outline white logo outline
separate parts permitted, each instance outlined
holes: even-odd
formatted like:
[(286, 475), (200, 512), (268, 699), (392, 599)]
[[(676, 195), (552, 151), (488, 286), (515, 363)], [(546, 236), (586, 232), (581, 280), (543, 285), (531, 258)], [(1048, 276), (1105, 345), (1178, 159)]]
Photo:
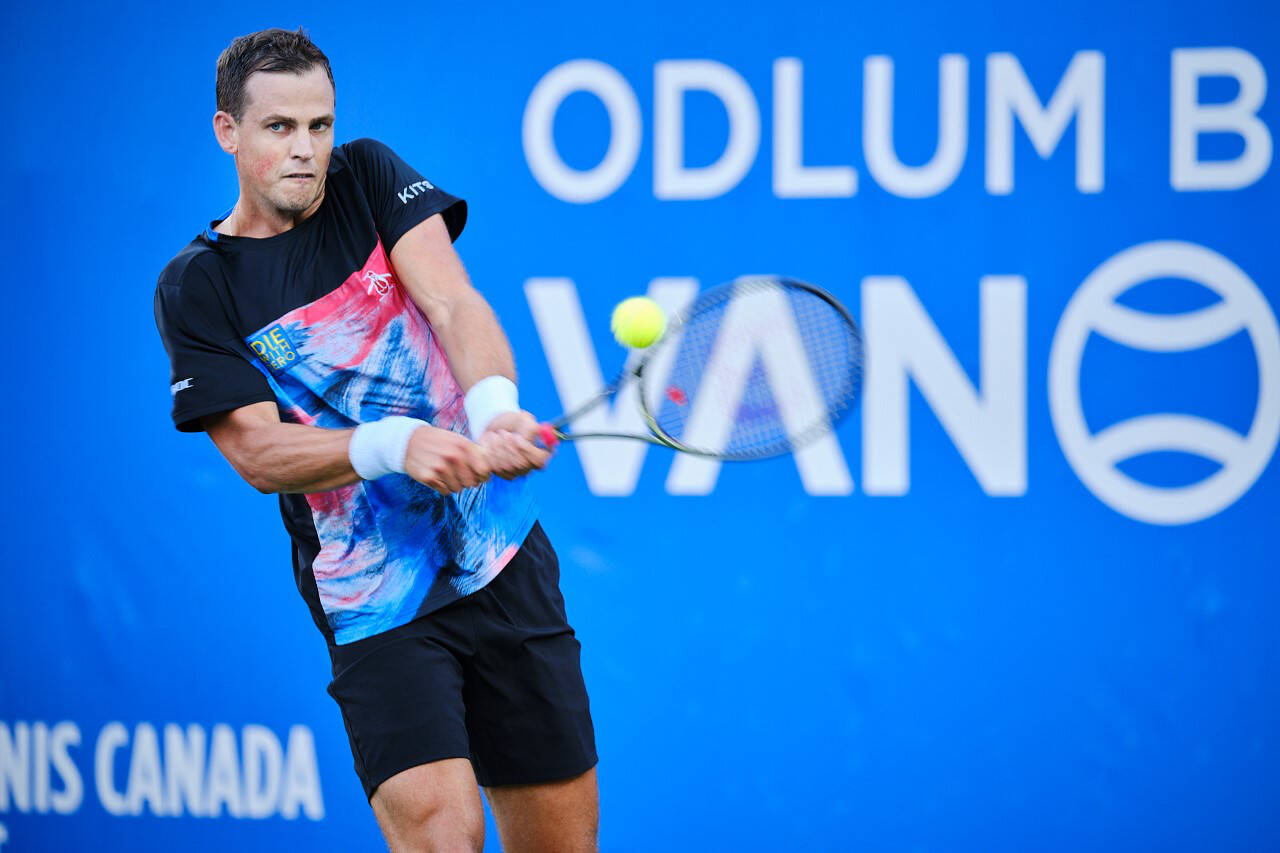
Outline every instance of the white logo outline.
[[(1099, 265), (1081, 284), (1063, 312), (1051, 346), (1049, 365), (1049, 402), (1052, 422), (1065, 458), (1085, 486), (1109, 507), (1131, 518), (1153, 524), (1178, 525), (1206, 519), (1229, 507), (1248, 491), (1269, 464), (1280, 436), (1280, 331), (1270, 307), (1256, 284), (1232, 261), (1201, 245), (1178, 241), (1155, 241), (1128, 248)], [(1080, 370), (1085, 344), (1093, 332), (1126, 346), (1147, 351), (1168, 352), (1201, 349), (1243, 330), (1249, 334), (1258, 368), (1258, 400), (1247, 436), (1199, 416), (1166, 413), (1134, 417), (1091, 434), (1084, 417), (1080, 394)], [(1114, 299), (1137, 284), (1163, 277), (1190, 280), (1213, 291), (1222, 300), (1204, 309), (1173, 315), (1148, 314), (1121, 306)], [(1155, 487), (1136, 480), (1116, 469), (1116, 463), (1141, 454), (1165, 450), (1191, 453), (1220, 462), (1221, 468), (1201, 481), (1181, 487)]]
[(371, 296), (376, 295), (380, 301), (392, 291), (393, 287), (390, 273), (378, 273), (372, 270), (367, 270), (361, 279), (368, 284), (367, 294)]

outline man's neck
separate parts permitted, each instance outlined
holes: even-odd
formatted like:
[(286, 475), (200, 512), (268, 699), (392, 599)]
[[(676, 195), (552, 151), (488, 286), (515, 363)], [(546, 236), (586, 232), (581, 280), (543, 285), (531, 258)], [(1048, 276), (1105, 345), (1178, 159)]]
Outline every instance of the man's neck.
[(218, 233), (230, 236), (257, 238), (272, 237), (292, 229), (313, 215), (323, 201), (324, 193), (323, 188), (316, 200), (304, 211), (295, 213), (257, 205), (248, 200), (243, 191), (230, 214), (213, 229)]

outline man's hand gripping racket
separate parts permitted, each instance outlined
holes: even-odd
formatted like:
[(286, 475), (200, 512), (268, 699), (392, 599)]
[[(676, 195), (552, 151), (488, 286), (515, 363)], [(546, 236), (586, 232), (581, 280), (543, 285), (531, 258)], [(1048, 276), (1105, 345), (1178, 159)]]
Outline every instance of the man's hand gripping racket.
[[(829, 432), (856, 404), (862, 381), (863, 346), (861, 333), (847, 310), (832, 295), (813, 285), (779, 276), (751, 276), (704, 291), (671, 322), (665, 335), (648, 349), (637, 363), (594, 397), (566, 414), (539, 427), (542, 444), (550, 450), (560, 441), (593, 438), (626, 438), (644, 441), (688, 453), (725, 460), (753, 460), (786, 454)], [(570, 426), (580, 416), (613, 397), (627, 382), (639, 382), (638, 403), (647, 433), (572, 432)]]

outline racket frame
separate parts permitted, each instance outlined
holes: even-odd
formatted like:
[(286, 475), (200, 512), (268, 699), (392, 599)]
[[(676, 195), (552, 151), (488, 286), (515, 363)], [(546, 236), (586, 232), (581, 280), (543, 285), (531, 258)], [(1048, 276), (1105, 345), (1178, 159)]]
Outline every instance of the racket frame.
[[(646, 350), (634, 367), (626, 368), (598, 394), (581, 405), (553, 420), (540, 425), (542, 443), (549, 448), (562, 441), (590, 438), (609, 438), (638, 440), (697, 456), (730, 461), (742, 461), (769, 458), (784, 455), (833, 429), (853, 407), (861, 383), (863, 338), (859, 327), (846, 307), (829, 292), (815, 285), (786, 276), (759, 275), (741, 277), (701, 293), (672, 320), (662, 338)], [(788, 440), (787, 448), (774, 452), (750, 454), (729, 454), (704, 450), (688, 446), (664, 432), (649, 407), (644, 378), (644, 369), (663, 345), (713, 298), (718, 300), (721, 293), (754, 282), (782, 282), (784, 287), (804, 290), (824, 301), (840, 315), (851, 332), (859, 355), (853, 387), (841, 397), (842, 405), (829, 410), (825, 424), (817, 423), (799, 436)], [(602, 432), (567, 432), (563, 428), (584, 413), (614, 396), (626, 383), (633, 380), (639, 382), (638, 405), (650, 434)]]

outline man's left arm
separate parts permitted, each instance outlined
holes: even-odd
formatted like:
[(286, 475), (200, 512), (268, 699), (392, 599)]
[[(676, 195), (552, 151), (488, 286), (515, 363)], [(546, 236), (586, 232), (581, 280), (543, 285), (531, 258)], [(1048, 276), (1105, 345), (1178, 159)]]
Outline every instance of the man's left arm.
[(518, 408), (514, 390), (516, 374), (510, 345), (491, 307), (473, 286), (453, 246), (442, 215), (436, 214), (413, 227), (396, 241), (389, 256), (397, 277), (419, 309), (426, 315), (447, 357), (454, 376), (467, 397), (468, 419), (484, 419), (485, 423), (472, 423), (472, 436), (487, 450), (493, 472), (508, 479), (544, 466), (551, 453), (536, 445), (539, 424), (531, 414)]

